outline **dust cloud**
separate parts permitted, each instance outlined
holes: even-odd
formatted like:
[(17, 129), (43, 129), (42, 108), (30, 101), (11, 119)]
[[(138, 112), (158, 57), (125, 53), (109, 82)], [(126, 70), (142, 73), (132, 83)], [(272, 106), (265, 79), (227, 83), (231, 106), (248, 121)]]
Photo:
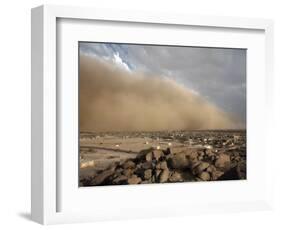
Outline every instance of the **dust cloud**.
[(130, 72), (122, 69), (112, 62), (98, 59), (80, 54), (79, 93), (79, 101), (80, 131), (153, 131), (176, 130), (217, 129), (229, 129), (236, 128), (236, 124), (229, 115), (224, 112), (187, 88), (170, 79), (161, 76), (154, 76), (137, 72)]

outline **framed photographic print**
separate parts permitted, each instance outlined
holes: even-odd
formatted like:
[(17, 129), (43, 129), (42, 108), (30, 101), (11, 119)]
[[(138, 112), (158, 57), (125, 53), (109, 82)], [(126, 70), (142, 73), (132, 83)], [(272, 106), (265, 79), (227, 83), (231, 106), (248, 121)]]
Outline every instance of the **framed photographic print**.
[(105, 11), (73, 7), (53, 6), (42, 6), (32, 9), (32, 219), (43, 224), (176, 215), (222, 211), (237, 211), (267, 209), (271, 207), (271, 148), (266, 141), (270, 136), (273, 99), (270, 89), (273, 83), (272, 69), (273, 47), (272, 35), (273, 27), (271, 20), (218, 17), (204, 17), (137, 12)]
[(80, 157), (79, 178), (80, 186), (143, 184), (175, 182), (185, 182), (246, 179), (246, 49), (154, 45), (80, 42), (79, 47), (79, 149)]

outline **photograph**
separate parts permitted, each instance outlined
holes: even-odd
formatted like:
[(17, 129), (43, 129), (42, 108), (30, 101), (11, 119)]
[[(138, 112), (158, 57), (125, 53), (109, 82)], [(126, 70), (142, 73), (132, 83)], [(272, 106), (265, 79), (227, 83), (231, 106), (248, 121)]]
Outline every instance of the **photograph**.
[(205, 182), (239, 180), (247, 180), (247, 145), (246, 134), (247, 128), (246, 112), (247, 49), (216, 47), (205, 47), (153, 44), (138, 44), (80, 41), (78, 45), (78, 61), (79, 103), (78, 107), (79, 141), (79, 187), (115, 185), (124, 185), (197, 182)]

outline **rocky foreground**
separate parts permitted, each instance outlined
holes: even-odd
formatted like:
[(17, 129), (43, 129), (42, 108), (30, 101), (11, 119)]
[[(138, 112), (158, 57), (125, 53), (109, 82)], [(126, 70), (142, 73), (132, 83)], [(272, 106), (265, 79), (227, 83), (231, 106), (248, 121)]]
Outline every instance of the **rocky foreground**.
[(80, 186), (118, 185), (133, 184), (167, 183), (176, 182), (208, 181), (229, 180), (235, 180), (246, 179), (246, 153), (243, 151), (237, 151), (217, 152), (210, 149), (192, 149), (182, 152), (173, 153), (169, 148), (163, 150), (159, 150), (152, 148), (140, 151), (139, 153), (135, 158), (112, 164), (109, 168), (94, 173), (94, 175), (83, 178), (80, 179)]

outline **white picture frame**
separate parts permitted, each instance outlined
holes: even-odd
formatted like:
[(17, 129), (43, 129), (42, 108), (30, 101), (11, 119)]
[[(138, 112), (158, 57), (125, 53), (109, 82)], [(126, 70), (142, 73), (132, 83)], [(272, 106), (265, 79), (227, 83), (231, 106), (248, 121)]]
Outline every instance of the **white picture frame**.
[[(42, 224), (51, 224), (116, 219), (180, 215), (196, 213), (256, 210), (270, 209), (272, 205), (272, 184), (271, 163), (272, 149), (266, 140), (270, 138), (272, 128), (271, 117), (274, 102), (272, 93), (273, 75), (273, 25), (272, 20), (223, 17), (196, 16), (141, 12), (132, 12), (73, 7), (45, 5), (32, 9), (32, 166), (31, 211), (33, 220)], [(73, 165), (78, 166), (78, 154), (75, 159), (75, 135), (77, 124), (77, 116), (70, 116), (69, 122), (73, 122), (74, 126), (70, 126), (70, 137), (65, 137), (59, 133), (64, 126), (60, 126), (59, 112), (63, 109), (68, 109), (78, 112), (73, 108), (66, 108), (57, 101), (61, 94), (60, 87), (71, 86), (63, 90), (72, 95), (75, 105), (77, 93), (74, 88), (78, 85), (76, 81), (67, 82), (56, 77), (61, 73), (58, 65), (63, 65), (71, 63), (76, 60), (74, 51), (59, 51), (63, 34), (70, 35), (68, 40), (64, 40), (75, 49), (75, 43), (81, 38), (73, 36), (77, 31), (81, 32), (79, 36), (92, 39), (92, 22), (101, 22), (113, 29), (119, 22), (135, 30), (142, 30), (143, 25), (153, 28), (163, 28), (163, 33), (169, 29), (179, 28), (184, 31), (187, 27), (196, 30), (214, 39), (210, 41), (199, 40), (195, 32), (194, 39), (184, 43), (201, 46), (216, 46), (243, 47), (251, 50), (248, 60), (248, 71), (247, 88), (251, 89), (247, 93), (247, 122), (247, 139), (248, 151), (257, 152), (255, 158), (249, 157), (250, 164), (250, 178), (240, 184), (229, 182), (189, 184), (183, 183), (179, 184), (144, 186), (119, 186), (103, 188), (88, 188), (81, 190), (73, 187), (72, 176), (78, 175), (77, 170)], [(134, 41), (138, 43), (147, 43), (184, 44), (180, 41), (177, 41), (168, 36), (165, 41), (156, 37), (153, 41), (149, 36), (135, 40), (126, 39), (128, 28), (124, 28), (125, 33), (115, 37), (113, 41)], [(72, 153), (69, 160), (64, 161), (64, 155), (59, 155), (61, 138), (71, 138), (63, 141), (74, 140), (70, 146)], [(111, 34), (102, 29), (95, 31), (99, 41), (112, 41)], [(163, 194), (176, 195), (176, 198), (161, 205), (160, 199), (164, 199)], [(238, 192), (237, 197), (230, 198), (217, 192), (222, 190), (232, 192)], [(137, 207), (133, 206), (130, 194), (138, 195), (142, 193), (144, 197), (138, 198)], [(199, 203), (200, 196), (208, 188), (214, 199), (203, 198)], [(253, 127), (259, 123), (264, 124), (260, 135)], [(68, 69), (75, 80), (77, 65)], [(256, 99), (262, 101), (262, 107), (267, 108), (261, 111), (259, 105), (254, 104)], [(192, 202), (188, 198), (182, 199), (189, 192), (193, 195)], [(119, 196), (122, 202), (113, 200), (110, 194), (114, 197)], [(148, 198), (152, 194), (160, 194), (155, 199)], [(241, 191), (250, 191), (242, 198)], [(259, 142), (259, 149), (254, 146), (254, 141)], [(263, 174), (257, 171), (263, 164)], [(224, 31), (228, 32), (224, 39), (221, 33)], [(150, 204), (146, 210), (145, 200)], [(261, 112), (256, 116), (252, 117), (257, 111)], [(88, 198), (92, 195), (98, 199)], [(65, 63), (59, 58), (64, 57)], [(257, 76), (254, 82), (253, 76)], [(68, 185), (65, 181), (70, 181)], [(255, 193), (251, 196), (250, 192)], [(86, 22), (85, 26), (81, 25)]]

